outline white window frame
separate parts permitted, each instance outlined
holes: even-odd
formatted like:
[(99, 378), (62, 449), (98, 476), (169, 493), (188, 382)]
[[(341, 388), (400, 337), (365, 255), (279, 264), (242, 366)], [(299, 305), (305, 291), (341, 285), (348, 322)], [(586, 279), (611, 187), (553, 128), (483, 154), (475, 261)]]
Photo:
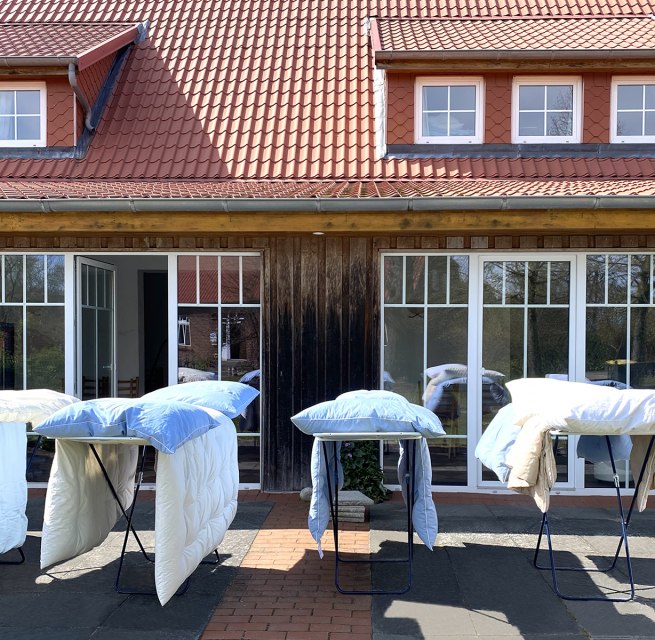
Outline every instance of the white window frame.
[(0, 90), (11, 91), (29, 91), (38, 90), (40, 93), (40, 136), (38, 139), (20, 140), (4, 140), (0, 139), (0, 148), (14, 147), (45, 147), (47, 139), (47, 99), (46, 82), (19, 83), (15, 82), (10, 83), (0, 82)]
[[(484, 139), (484, 132), (483, 128), (484, 120), (483, 116), (484, 106), (484, 82), (482, 77), (466, 77), (456, 78), (444, 76), (440, 77), (425, 77), (417, 78), (415, 84), (415, 143), (420, 144), (467, 144), (482, 143)], [(465, 86), (474, 85), (476, 89), (475, 116), (475, 134), (471, 136), (423, 136), (422, 131), (423, 122), (422, 93), (423, 88), (427, 86)]]
[[(620, 135), (617, 133), (618, 117), (618, 86), (625, 85), (635, 85), (642, 86), (648, 84), (655, 84), (655, 76), (617, 76), (612, 78), (611, 85), (611, 97), (610, 101), (611, 105), (610, 114), (610, 143), (651, 143), (655, 142), (655, 135), (642, 135), (636, 136)], [(645, 112), (645, 108), (641, 111), (642, 117)]]
[[(512, 91), (512, 122), (511, 126), (512, 136), (512, 143), (516, 144), (537, 143), (542, 144), (581, 143), (582, 121), (582, 79), (578, 76), (517, 76), (513, 78)], [(558, 85), (569, 85), (573, 86), (572, 123), (572, 136), (519, 136), (519, 87), (527, 85), (537, 86)]]

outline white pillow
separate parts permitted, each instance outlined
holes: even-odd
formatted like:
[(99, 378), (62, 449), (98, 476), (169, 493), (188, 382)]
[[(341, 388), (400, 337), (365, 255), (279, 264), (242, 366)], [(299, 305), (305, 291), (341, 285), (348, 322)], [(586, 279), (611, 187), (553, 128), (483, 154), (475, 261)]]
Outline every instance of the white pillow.
[(0, 422), (17, 422), (37, 424), (64, 407), (80, 401), (77, 397), (47, 389), (33, 389), (31, 390), (0, 390)]

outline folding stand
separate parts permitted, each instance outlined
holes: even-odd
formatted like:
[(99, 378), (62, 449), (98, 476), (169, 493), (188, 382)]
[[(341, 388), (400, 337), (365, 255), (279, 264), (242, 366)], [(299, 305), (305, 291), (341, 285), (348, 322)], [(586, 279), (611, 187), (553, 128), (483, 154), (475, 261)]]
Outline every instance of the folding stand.
[[(153, 564), (155, 560), (148, 555), (132, 523), (138, 495), (143, 479), (147, 441), (141, 438), (131, 437), (110, 438), (106, 437), (90, 437), (88, 438), (67, 438), (67, 440), (83, 442), (88, 444), (98, 464), (110, 490), (123, 515), (127, 522), (114, 587), (115, 591), (122, 594), (141, 595), (157, 595), (155, 591), (147, 591), (131, 589), (120, 585), (120, 578), (124, 561), (128, 539), (131, 531), (137, 543), (144, 558)], [(95, 443), (101, 443), (114, 444), (119, 443), (136, 445), (140, 446), (139, 458), (135, 480), (135, 488), (131, 504), (128, 513), (121, 503), (117, 493), (102, 461), (95, 447)], [(175, 595), (183, 595), (188, 589), (191, 578), (187, 578)], [(220, 556), (215, 549), (216, 561), (203, 561), (202, 564), (220, 564)]]
[[(642, 482), (647, 462), (650, 456), (655, 440), (655, 435), (652, 435), (647, 449), (627, 515), (625, 515), (621, 497), (620, 483), (617, 472), (610, 437), (605, 436), (611, 463), (617, 500), (617, 506), (620, 519), (621, 532), (619, 542), (611, 564), (603, 568), (589, 568), (566, 566), (556, 566), (553, 551), (547, 511), (543, 515), (538, 540), (533, 559), (533, 564), (538, 570), (551, 570), (553, 589), (558, 596), (565, 600), (588, 601), (623, 602), (632, 601), (635, 596), (635, 587), (628, 541), (628, 528), (637, 498), (639, 488)], [(625, 546), (625, 555), (630, 588), (630, 595), (626, 597), (599, 596), (595, 595), (577, 596), (563, 594), (559, 588), (557, 578), (557, 571), (573, 571), (598, 572), (605, 573), (615, 568), (622, 546)], [(541, 543), (544, 531), (545, 532), (548, 545), (549, 564), (545, 566), (539, 565), (537, 561)]]
[[(396, 595), (406, 593), (412, 586), (413, 535), (412, 512), (415, 474), (416, 440), (422, 438), (421, 433), (413, 432), (397, 432), (375, 433), (371, 432), (355, 433), (323, 433), (315, 434), (315, 438), (321, 442), (327, 473), (327, 481), (335, 548), (335, 586), (340, 593), (350, 595), (372, 595), (381, 594)], [(342, 558), (339, 549), (338, 498), (338, 465), (336, 464), (337, 442), (350, 441), (367, 441), (369, 440), (379, 441), (386, 440), (412, 440), (411, 445), (408, 449), (408, 469), (402, 481), (406, 491), (407, 501), (407, 558), (374, 559), (354, 558)], [(339, 580), (339, 563), (388, 563), (390, 562), (407, 564), (407, 579), (406, 586), (397, 590), (348, 590), (341, 587)], [(332, 442), (335, 463), (332, 480), (330, 479), (327, 442)]]

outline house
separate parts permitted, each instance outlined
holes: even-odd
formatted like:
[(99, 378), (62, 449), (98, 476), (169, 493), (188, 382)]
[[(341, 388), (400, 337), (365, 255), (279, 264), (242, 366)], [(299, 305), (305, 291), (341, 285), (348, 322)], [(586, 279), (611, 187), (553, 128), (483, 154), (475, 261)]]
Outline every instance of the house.
[[(139, 393), (187, 379), (256, 377), (261, 387), (260, 430), (240, 434), (241, 482), (271, 491), (297, 490), (309, 482), (309, 441), (288, 420), (296, 411), (354, 388), (389, 388), (420, 404), (432, 374), (444, 379), (444, 401), (438, 410), (450, 436), (431, 443), (435, 485), (441, 490), (497, 490), (493, 477), (473, 458), (477, 439), (504, 402), (503, 383), (514, 377), (548, 375), (646, 388), (655, 386), (655, 26), (653, 1), (541, 0), (532, 3), (339, 1), (296, 2), (201, 0), (120, 3), (8, 0), (0, 6), (0, 330), (3, 345), (0, 375), (2, 388), (51, 388), (86, 397), (117, 393), (118, 381), (138, 378)], [(606, 488), (601, 471), (576, 458), (573, 439), (559, 441), (561, 489), (584, 492)], [(393, 484), (393, 446), (383, 456), (386, 478)]]

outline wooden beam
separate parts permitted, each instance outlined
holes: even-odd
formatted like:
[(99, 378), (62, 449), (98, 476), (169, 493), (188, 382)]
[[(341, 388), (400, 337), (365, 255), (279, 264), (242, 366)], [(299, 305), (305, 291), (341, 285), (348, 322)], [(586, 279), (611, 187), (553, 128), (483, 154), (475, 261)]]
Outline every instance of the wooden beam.
[(655, 210), (606, 210), (600, 209), (554, 210), (516, 210), (403, 212), (399, 213), (278, 213), (148, 212), (91, 212), (83, 214), (76, 212), (40, 212), (0, 213), (0, 236), (18, 235), (25, 236), (123, 235), (128, 234), (148, 235), (247, 234), (283, 234), (319, 232), (343, 234), (380, 234), (400, 232), (404, 234), (481, 233), (518, 233), (533, 232), (556, 233), (633, 232), (655, 230)]

